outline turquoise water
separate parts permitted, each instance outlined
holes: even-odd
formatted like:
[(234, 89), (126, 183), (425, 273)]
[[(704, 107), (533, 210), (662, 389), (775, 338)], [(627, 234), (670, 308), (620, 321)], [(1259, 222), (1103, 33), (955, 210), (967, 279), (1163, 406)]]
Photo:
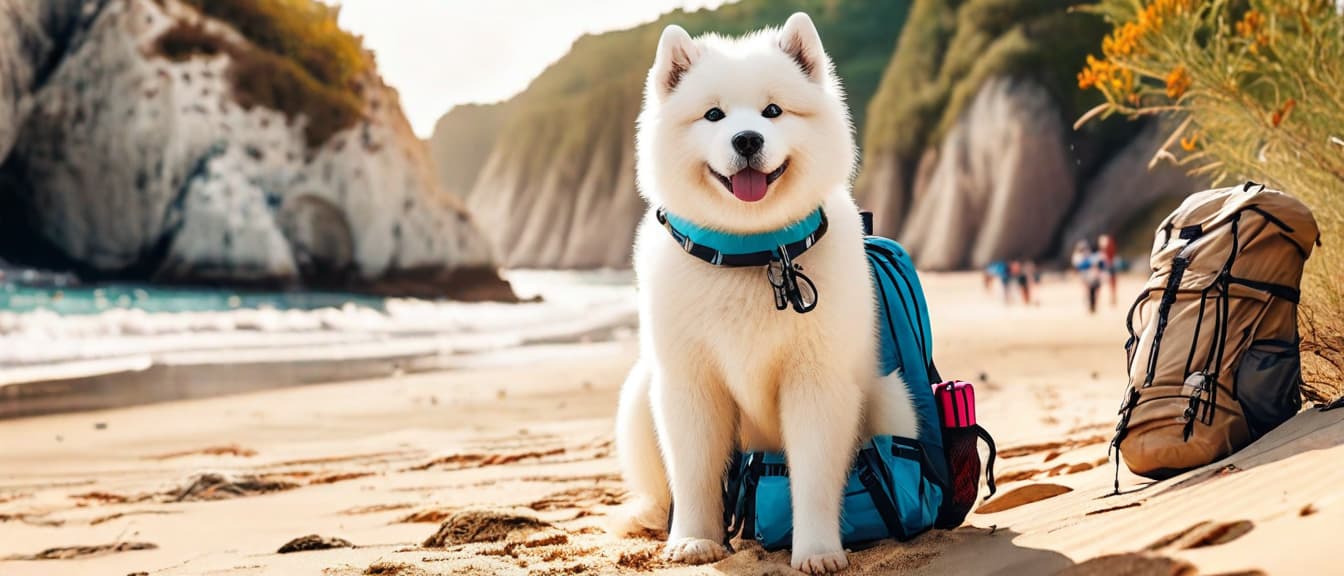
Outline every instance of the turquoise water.
[(201, 288), (174, 288), (133, 284), (108, 284), (62, 288), (26, 286), (0, 282), (0, 310), (19, 313), (46, 310), (65, 315), (94, 314), (114, 309), (137, 309), (149, 312), (195, 312), (243, 309), (310, 310), (352, 304), (381, 311), (385, 310), (385, 299), (348, 293), (295, 291), (287, 292), (243, 291)]

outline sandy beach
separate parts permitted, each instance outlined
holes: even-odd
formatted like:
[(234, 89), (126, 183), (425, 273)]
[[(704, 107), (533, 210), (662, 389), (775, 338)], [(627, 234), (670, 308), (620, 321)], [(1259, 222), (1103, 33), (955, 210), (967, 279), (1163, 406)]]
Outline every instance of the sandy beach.
[[(352, 381), (253, 391), (243, 394), (0, 421), (0, 575), (73, 574), (618, 574), (654, 571), (675, 574), (791, 574), (787, 552), (768, 553), (747, 542), (718, 564), (693, 568), (663, 563), (659, 535), (616, 539), (603, 528), (625, 497), (612, 451), (612, 422), (619, 386), (636, 353), (630, 334), (574, 337), (529, 340), (527, 346), (486, 348), (437, 369)], [(1040, 306), (1007, 306), (984, 292), (978, 274), (925, 275), (936, 339), (935, 354), (942, 375), (976, 382), (981, 421), (999, 441), (999, 493), (956, 530), (928, 532), (907, 543), (888, 542), (851, 553), (849, 574), (1326, 574), (1340, 571), (1329, 544), (1344, 527), (1344, 411), (1307, 410), (1236, 456), (1157, 484), (1120, 471), (1120, 495), (1112, 495), (1113, 468), (1106, 451), (1124, 384), (1123, 314), (1141, 278), (1122, 279), (1120, 304), (1090, 316), (1083, 313), (1081, 288), (1071, 281), (1049, 277), (1039, 292)], [(267, 378), (265, 370), (248, 370), (246, 378)]]

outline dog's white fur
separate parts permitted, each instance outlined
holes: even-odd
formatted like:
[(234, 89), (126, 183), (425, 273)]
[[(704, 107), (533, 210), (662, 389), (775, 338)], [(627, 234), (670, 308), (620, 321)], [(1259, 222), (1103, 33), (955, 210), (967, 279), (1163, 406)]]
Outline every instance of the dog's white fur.
[[(796, 260), (815, 283), (820, 300), (813, 312), (776, 311), (764, 268), (717, 268), (684, 253), (649, 212), (639, 228), (634, 261), (638, 281), (641, 325), (641, 358), (623, 386), (615, 437), (625, 478), (636, 498), (627, 512), (634, 525), (658, 529), (666, 527), (669, 502), (676, 501), (665, 555), (676, 562), (702, 563), (724, 558), (720, 483), (732, 449), (784, 450), (790, 466), (794, 519), (792, 566), (815, 574), (847, 566), (839, 532), (839, 506), (857, 440), (877, 433), (916, 436), (916, 413), (902, 383), (877, 381), (875, 298), (863, 247), (861, 219), (848, 187), (856, 153), (848, 111), (839, 84), (810, 17), (793, 14), (782, 29), (768, 29), (736, 40), (710, 35), (693, 40), (681, 27), (669, 26), (663, 33), (648, 80), (638, 128), (638, 184), (648, 202), (703, 226), (734, 233), (752, 233), (781, 228), (823, 206), (830, 223), (827, 235)], [(742, 130), (755, 130), (765, 137), (758, 170), (769, 172), (788, 159), (790, 165), (759, 202), (738, 201), (706, 168), (730, 176), (746, 163), (731, 147), (732, 136)], [(702, 118), (710, 107), (722, 108), (727, 117), (715, 123)], [(760, 113), (772, 102), (785, 111), (771, 120)]]

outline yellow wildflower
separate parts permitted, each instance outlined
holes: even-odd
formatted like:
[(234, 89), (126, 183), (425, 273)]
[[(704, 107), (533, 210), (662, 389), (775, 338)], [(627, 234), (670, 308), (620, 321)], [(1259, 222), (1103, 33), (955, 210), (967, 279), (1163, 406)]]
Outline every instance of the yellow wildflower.
[(1165, 77), (1166, 87), (1166, 95), (1173, 100), (1177, 100), (1184, 95), (1193, 82), (1184, 66), (1178, 66)]
[(1198, 144), (1200, 133), (1196, 133), (1187, 138), (1183, 136), (1180, 140), (1180, 144), (1182, 149), (1187, 152), (1190, 152), (1194, 150)]
[(1238, 35), (1244, 38), (1255, 38), (1259, 33), (1265, 22), (1265, 16), (1257, 10), (1253, 9), (1248, 11), (1243, 15), (1242, 19), (1235, 24), (1235, 29)]
[(1078, 75), (1078, 87), (1085, 90), (1097, 86), (1106, 82), (1110, 72), (1111, 64), (1104, 60), (1100, 60), (1089, 54), (1086, 58), (1086, 66)]

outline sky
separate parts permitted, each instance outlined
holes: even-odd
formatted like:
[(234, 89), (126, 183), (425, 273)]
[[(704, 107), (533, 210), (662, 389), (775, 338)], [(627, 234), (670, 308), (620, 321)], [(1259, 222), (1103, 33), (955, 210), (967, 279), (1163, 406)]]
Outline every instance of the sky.
[(383, 79), (399, 91), (403, 108), (418, 136), (429, 137), (438, 118), (456, 104), (499, 101), (517, 94), (548, 65), (565, 54), (574, 40), (584, 34), (629, 28), (677, 8), (695, 9), (720, 5), (723, 0), (331, 0), (342, 6), (340, 25), (364, 37), (365, 46), (374, 50)]

